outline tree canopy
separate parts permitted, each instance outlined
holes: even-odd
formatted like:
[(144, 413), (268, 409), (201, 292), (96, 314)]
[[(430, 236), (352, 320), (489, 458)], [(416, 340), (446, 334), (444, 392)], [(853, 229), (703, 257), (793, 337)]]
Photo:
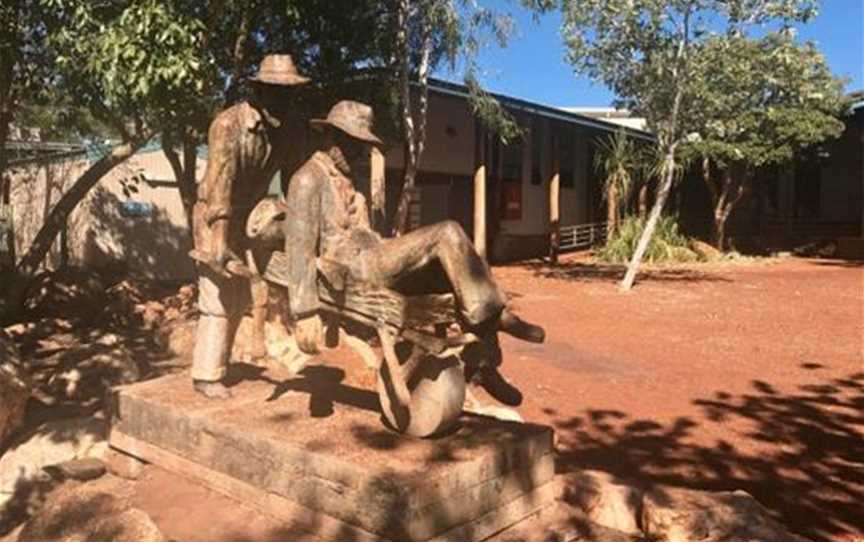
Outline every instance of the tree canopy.
[(663, 178), (644, 230), (621, 284), (623, 291), (632, 287), (639, 264), (671, 190), (679, 148), (691, 135), (689, 128), (699, 113), (701, 50), (713, 38), (729, 39), (745, 35), (754, 28), (775, 25), (787, 27), (797, 21), (806, 22), (817, 14), (818, 0), (522, 0), (525, 4), (540, 10), (560, 8), (563, 19), (562, 33), (567, 49), (567, 58), (575, 70), (603, 83), (617, 95), (619, 105), (645, 117), (649, 128), (657, 135), (659, 147), (664, 156)]
[(832, 75), (825, 59), (812, 43), (797, 44), (791, 30), (769, 33), (759, 38), (737, 36), (712, 37), (701, 46), (694, 88), (701, 107), (694, 111), (688, 129), (697, 134), (683, 150), (703, 158), (703, 179), (710, 192), (714, 209), (714, 241), (719, 249), (723, 249), (725, 223), (735, 206), (747, 192), (758, 168), (792, 161), (801, 153), (829, 138), (838, 136), (845, 125), (837, 118), (845, 107), (843, 81)]

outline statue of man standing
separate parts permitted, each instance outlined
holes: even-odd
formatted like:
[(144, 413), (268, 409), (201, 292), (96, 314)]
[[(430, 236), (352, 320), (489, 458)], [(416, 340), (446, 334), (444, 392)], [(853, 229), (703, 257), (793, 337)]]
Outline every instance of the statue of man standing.
[(260, 279), (248, 279), (232, 275), (227, 269), (227, 262), (241, 260), (247, 245), (245, 234), (246, 218), (255, 204), (265, 196), (274, 174), (286, 165), (292, 145), (297, 145), (297, 130), (302, 128), (295, 113), (297, 88), (310, 80), (299, 74), (290, 55), (267, 55), (262, 61), (257, 75), (250, 80), (254, 96), (219, 113), (210, 125), (208, 137), (209, 158), (204, 177), (198, 188), (198, 197), (193, 216), (196, 253), (199, 260), (199, 318), (191, 374), (195, 390), (210, 398), (226, 398), (231, 396), (223, 382), (238, 325), (251, 298), (253, 305), (253, 358), (266, 355), (263, 324), (266, 313), (267, 285)]

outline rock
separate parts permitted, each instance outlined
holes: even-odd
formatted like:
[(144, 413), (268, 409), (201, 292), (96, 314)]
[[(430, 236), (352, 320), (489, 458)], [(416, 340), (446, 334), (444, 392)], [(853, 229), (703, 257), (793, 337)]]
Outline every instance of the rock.
[(197, 324), (197, 320), (185, 321), (179, 320), (162, 327), (156, 332), (156, 341), (159, 346), (173, 354), (180, 360), (187, 360), (191, 363), (191, 358), (195, 343)]
[(106, 466), (103, 462), (96, 458), (81, 458), (45, 467), (44, 470), (56, 480), (72, 480), (85, 481), (92, 480), (102, 477), (106, 472)]
[(130, 352), (122, 345), (116, 343), (112, 346), (96, 343), (71, 348), (60, 353), (55, 371), (48, 379), (45, 389), (52, 396), (63, 399), (71, 399), (102, 398), (110, 387), (138, 382), (143, 374)]
[(32, 387), (29, 376), (22, 366), (17, 348), (8, 335), (0, 330), (0, 447), (4, 444), (7, 439), (20, 425), (24, 416), (26, 403), (30, 396)]
[(18, 538), (18, 542), (79, 542), (100, 541), (125, 542), (168, 542), (166, 538), (147, 514), (131, 506), (124, 491), (111, 485), (96, 486), (68, 481), (51, 493), (40, 510), (25, 525)]
[(563, 480), (564, 486), (562, 500), (584, 512), (589, 520), (596, 524), (629, 534), (641, 534), (639, 523), (642, 495), (638, 489), (621, 481), (609, 473), (599, 471), (585, 470), (566, 475)]
[(51, 477), (43, 469), (48, 466), (86, 457), (101, 457), (107, 449), (107, 422), (102, 418), (92, 416), (47, 422), (15, 440), (0, 460), (0, 517), (6, 516), (7, 509), (22, 505), (34, 491), (41, 492), (43, 484), (51, 481)]
[(113, 448), (109, 448), (106, 452), (103, 460), (109, 472), (116, 476), (130, 480), (136, 480), (140, 478), (144, 471), (146, 463), (137, 458), (122, 452)]
[(791, 534), (778, 522), (768, 515), (768, 511), (745, 491), (723, 492), (710, 492), (680, 489), (662, 489), (646, 494), (643, 499), (642, 512), (642, 525), (645, 536), (652, 540), (667, 542), (745, 542), (762, 540), (776, 542), (807, 542), (804, 538)]
[(32, 315), (54, 317), (91, 317), (95, 316), (94, 308), (100, 308), (105, 306), (105, 296), (106, 288), (97, 274), (79, 269), (68, 269), (61, 271), (48, 271), (37, 276), (28, 290), (25, 306)]
[(695, 239), (691, 239), (689, 243), (689, 248), (694, 252), (702, 259), (707, 261), (711, 261), (719, 259), (722, 257), (722, 253), (718, 249), (711, 245), (702, 241)]

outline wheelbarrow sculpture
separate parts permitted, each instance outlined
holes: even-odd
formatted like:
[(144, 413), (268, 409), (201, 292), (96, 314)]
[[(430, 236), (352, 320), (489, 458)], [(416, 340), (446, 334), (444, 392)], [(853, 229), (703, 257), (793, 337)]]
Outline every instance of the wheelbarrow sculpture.
[[(324, 132), (323, 150), (315, 153), (292, 175), (285, 200), (267, 199), (260, 201), (247, 218), (245, 235), (258, 257), (247, 259), (256, 267), (252, 270), (236, 260), (224, 264), (230, 274), (261, 278), (287, 290), (298, 346), (306, 353), (316, 352), (322, 330), (321, 317), (326, 315), (331, 331), (347, 320), (373, 329), (380, 339), (384, 361), (379, 363), (377, 387), (384, 416), (396, 430), (415, 436), (425, 436), (444, 431), (460, 416), (466, 396), (466, 375), (504, 403), (515, 405), (521, 401), (521, 394), (501, 377), (497, 369), (502, 357), (496, 333), (503, 331), (523, 340), (543, 342), (543, 330), (518, 318), (505, 306), (504, 295), (493, 280), (488, 266), (474, 249), (461, 227), (450, 221), (427, 226), (393, 239), (383, 239), (370, 228), (365, 198), (355, 189), (354, 172), (363, 170), (372, 145), (382, 144), (374, 133), (371, 107), (347, 100), (333, 106), (326, 119), (313, 120), (311, 124)], [(219, 260), (199, 251), (194, 257), (203, 262)], [(408, 346), (409, 355), (397, 356), (397, 342)]]

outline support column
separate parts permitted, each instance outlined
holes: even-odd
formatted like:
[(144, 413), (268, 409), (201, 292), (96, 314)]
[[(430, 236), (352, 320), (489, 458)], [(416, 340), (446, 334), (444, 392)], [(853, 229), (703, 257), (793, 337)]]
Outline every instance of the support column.
[(474, 245), (479, 255), (485, 259), (487, 257), (486, 236), (486, 137), (485, 131), (478, 121), (476, 129), (478, 133), (476, 151), (477, 163), (474, 178)]
[(550, 259), (553, 264), (557, 263), (560, 244), (560, 148), (557, 135), (555, 133), (552, 125), (550, 124), (551, 137), (549, 139), (551, 143), (552, 159), (552, 164), (549, 188), (549, 217), (550, 239)]
[(370, 211), (371, 215), (370, 219), (373, 229), (381, 234), (384, 230), (385, 226), (384, 222), (386, 205), (385, 164), (385, 155), (377, 148), (373, 147), (370, 156)]

